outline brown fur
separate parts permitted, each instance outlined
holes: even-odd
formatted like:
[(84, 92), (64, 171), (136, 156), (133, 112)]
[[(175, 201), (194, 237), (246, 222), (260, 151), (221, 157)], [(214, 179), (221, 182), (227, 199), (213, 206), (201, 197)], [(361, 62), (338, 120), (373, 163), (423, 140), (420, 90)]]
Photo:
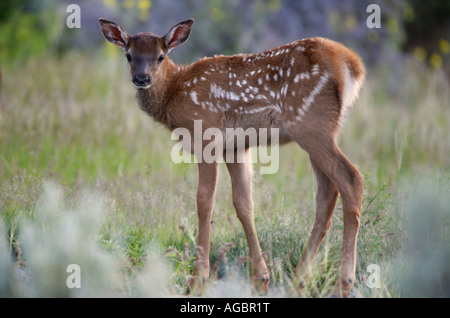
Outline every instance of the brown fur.
[[(296, 141), (310, 156), (317, 182), (317, 204), (316, 219), (312, 233), (296, 271), (299, 282), (303, 282), (308, 267), (329, 227), (339, 192), (342, 196), (344, 215), (344, 236), (340, 269), (340, 278), (336, 291), (339, 295), (347, 296), (354, 280), (357, 236), (362, 197), (363, 179), (361, 175), (342, 153), (336, 143), (339, 128), (345, 108), (350, 108), (364, 82), (365, 70), (360, 58), (352, 51), (340, 44), (327, 39), (315, 38), (300, 40), (257, 54), (242, 54), (231, 56), (218, 56), (202, 59), (192, 64), (183, 66), (176, 65), (167, 55), (171, 49), (186, 41), (192, 27), (193, 20), (185, 21), (175, 26), (162, 38), (150, 33), (141, 33), (135, 36), (130, 36), (118, 26), (108, 20), (101, 20), (100, 24), (107, 39), (124, 48), (131, 57), (131, 77), (144, 74), (150, 78), (151, 86), (137, 91), (137, 99), (141, 109), (171, 130), (181, 127), (186, 128), (193, 134), (194, 120), (202, 120), (202, 130), (213, 127), (223, 130), (227, 128), (278, 128), (280, 132), (280, 143)], [(224, 152), (235, 151), (235, 156), (243, 156), (246, 163), (227, 163), (232, 182), (233, 202), (247, 237), (255, 281), (261, 292), (267, 292), (269, 273), (261, 252), (254, 224), (251, 182), (251, 167), (248, 148), (242, 153), (224, 147)], [(197, 194), (197, 204), (199, 220), (198, 256), (194, 269), (194, 278), (191, 283), (191, 288), (200, 288), (209, 275), (209, 234), (217, 177), (217, 163), (208, 164), (199, 162), (199, 184)]]

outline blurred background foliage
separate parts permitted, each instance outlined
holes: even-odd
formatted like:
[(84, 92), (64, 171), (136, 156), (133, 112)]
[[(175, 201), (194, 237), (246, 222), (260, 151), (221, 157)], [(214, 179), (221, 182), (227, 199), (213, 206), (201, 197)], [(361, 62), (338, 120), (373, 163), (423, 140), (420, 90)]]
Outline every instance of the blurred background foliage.
[[(0, 1), (0, 65), (22, 61), (36, 55), (46, 54), (52, 57), (57, 57), (74, 50), (87, 52), (91, 55), (93, 50), (102, 49), (111, 54), (120, 54), (103, 40), (97, 24), (98, 17), (104, 17), (115, 21), (123, 26), (130, 33), (149, 31), (159, 35), (165, 34), (171, 26), (179, 21), (192, 17), (196, 19), (195, 31), (191, 37), (189, 45), (172, 53), (175, 60), (184, 63), (192, 62), (196, 58), (218, 54), (233, 54), (239, 52), (257, 52), (298, 39), (313, 36), (323, 36), (342, 42), (356, 50), (363, 58), (368, 67), (393, 69), (399, 76), (403, 76), (401, 58), (411, 56), (432, 68), (441, 69), (450, 75), (450, 2), (435, 0), (426, 1), (414, 0), (383, 1), (365, 0), (352, 0), (342, 1), (332, 0), (310, 1), (284, 0), (225, 0), (166, 0), (162, 1), (142, 0), (105, 0), (99, 1), (77, 0), (59, 1), (37, 0)], [(81, 6), (81, 29), (69, 29), (66, 25), (67, 5), (75, 3)], [(379, 4), (381, 11), (381, 28), (368, 29), (366, 21), (371, 13), (366, 11), (368, 4)]]

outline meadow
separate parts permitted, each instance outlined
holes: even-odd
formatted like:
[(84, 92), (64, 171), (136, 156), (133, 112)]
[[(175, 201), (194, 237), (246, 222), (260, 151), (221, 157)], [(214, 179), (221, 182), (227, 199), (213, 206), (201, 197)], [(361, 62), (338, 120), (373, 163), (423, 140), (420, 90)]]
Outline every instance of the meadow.
[[(172, 163), (170, 153), (174, 142), (170, 140), (170, 133), (138, 109), (125, 60), (122, 56), (72, 53), (59, 58), (34, 57), (23, 63), (2, 66), (3, 80), (0, 93), (0, 297), (88, 297), (92, 296), (141, 297), (179, 297), (185, 294), (196, 253), (197, 221), (195, 197), (197, 182), (196, 164)], [(450, 224), (450, 139), (449, 82), (443, 74), (407, 60), (395, 87), (387, 87), (389, 73), (381, 70), (369, 70), (366, 84), (341, 134), (339, 146), (366, 178), (358, 245), (357, 280), (353, 293), (358, 297), (449, 296)], [(313, 227), (315, 208), (315, 181), (307, 154), (295, 144), (280, 147), (280, 170), (274, 175), (261, 175), (259, 163), (254, 165), (255, 221), (264, 256), (271, 272), (270, 297), (297, 297), (300, 291), (292, 284), (291, 276)], [(247, 260), (248, 250), (243, 230), (232, 205), (230, 179), (222, 163), (213, 216), (210, 260), (212, 273), (204, 295), (215, 297), (257, 296), (250, 284), (251, 269)], [(319, 251), (307, 285), (299, 294), (303, 297), (325, 297), (335, 281), (342, 240), (342, 205), (339, 199), (330, 229)], [(81, 288), (67, 288), (68, 264), (78, 264), (81, 269)], [(369, 264), (376, 264), (380, 270), (380, 284), (373, 288)]]

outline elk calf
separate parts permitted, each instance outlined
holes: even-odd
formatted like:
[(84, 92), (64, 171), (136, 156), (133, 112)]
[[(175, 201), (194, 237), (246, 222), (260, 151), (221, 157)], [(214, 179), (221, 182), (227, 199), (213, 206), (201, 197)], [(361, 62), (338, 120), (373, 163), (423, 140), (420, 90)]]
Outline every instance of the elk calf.
[[(171, 130), (182, 127), (189, 130), (193, 136), (194, 120), (202, 120), (202, 129), (217, 128), (224, 132), (227, 128), (277, 128), (279, 132), (279, 143), (295, 142), (309, 154), (317, 183), (317, 206), (315, 223), (309, 240), (296, 270), (297, 277), (301, 282), (329, 227), (339, 192), (343, 202), (344, 227), (342, 252), (336, 294), (347, 297), (355, 278), (356, 245), (363, 190), (363, 177), (338, 148), (336, 140), (343, 121), (357, 97), (365, 77), (365, 70), (360, 58), (352, 51), (340, 44), (324, 38), (310, 38), (297, 41), (257, 54), (243, 54), (205, 58), (189, 65), (177, 65), (168, 57), (169, 51), (187, 41), (194, 21), (190, 19), (173, 26), (163, 38), (151, 33), (141, 33), (131, 36), (118, 25), (105, 19), (99, 19), (101, 30), (108, 41), (124, 49), (130, 66), (132, 81), (137, 88), (137, 98), (141, 109)], [(268, 291), (269, 272), (263, 257), (254, 224), (252, 193), (252, 169), (248, 144), (241, 151), (224, 143), (223, 154), (231, 152), (242, 161), (226, 162), (232, 183), (232, 198), (237, 215), (243, 226), (248, 243), (254, 280), (258, 289), (263, 293)], [(210, 225), (218, 174), (218, 162), (209, 163), (198, 160), (199, 179), (197, 195), (197, 205), (199, 222), (198, 241), (198, 254), (190, 287), (201, 289), (209, 274)]]

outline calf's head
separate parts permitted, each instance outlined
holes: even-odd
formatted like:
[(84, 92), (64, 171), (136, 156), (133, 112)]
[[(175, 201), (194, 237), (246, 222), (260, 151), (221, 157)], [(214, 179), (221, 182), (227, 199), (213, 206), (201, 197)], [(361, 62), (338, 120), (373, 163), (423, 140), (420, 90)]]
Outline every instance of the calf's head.
[(146, 89), (151, 87), (154, 76), (164, 64), (165, 59), (168, 53), (175, 47), (185, 42), (189, 37), (194, 21), (193, 19), (186, 20), (173, 26), (167, 34), (161, 37), (149, 32), (139, 33), (133, 36), (129, 34), (121, 27), (117, 24), (106, 19), (100, 18), (99, 23), (100, 27), (105, 38), (113, 44), (123, 48), (130, 67), (131, 76), (133, 84), (139, 89)]

